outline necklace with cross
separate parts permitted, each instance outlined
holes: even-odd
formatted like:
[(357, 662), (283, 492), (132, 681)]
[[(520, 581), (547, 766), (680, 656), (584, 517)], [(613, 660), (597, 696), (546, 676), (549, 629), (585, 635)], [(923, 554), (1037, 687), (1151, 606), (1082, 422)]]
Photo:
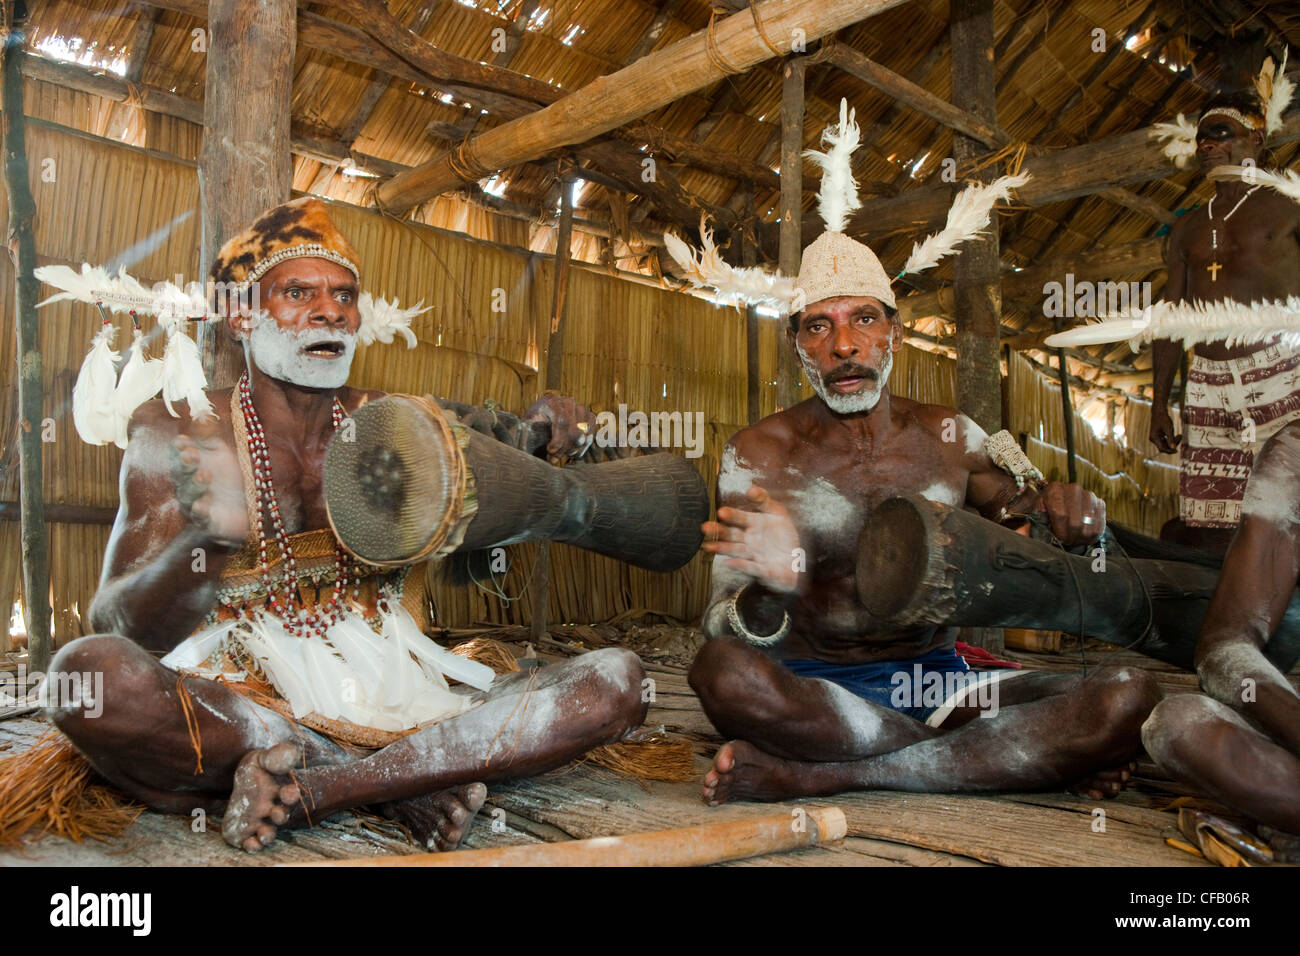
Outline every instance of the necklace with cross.
[[(1213, 203), (1216, 197), (1211, 197), (1208, 206), (1208, 215), (1212, 228), (1212, 262), (1206, 266), (1206, 271), (1210, 272), (1212, 282), (1217, 282), (1217, 274), (1224, 267), (1217, 260), (1217, 250), (1218, 246), (1217, 237), (1218, 230), (1213, 224)], [(1261, 187), (1261, 184), (1250, 188), (1223, 218), (1226, 230), (1226, 223), (1231, 217), (1252, 194)]]

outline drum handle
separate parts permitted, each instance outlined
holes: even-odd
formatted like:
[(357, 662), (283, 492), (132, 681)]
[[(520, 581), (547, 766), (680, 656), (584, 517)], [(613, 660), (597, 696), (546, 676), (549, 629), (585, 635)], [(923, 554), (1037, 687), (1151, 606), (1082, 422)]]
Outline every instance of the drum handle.
[(1037, 572), (1054, 583), (1061, 584), (1064, 580), (1060, 563), (1024, 555), (1010, 549), (999, 543), (993, 547), (990, 556), (990, 563), (994, 569), (1032, 570)]

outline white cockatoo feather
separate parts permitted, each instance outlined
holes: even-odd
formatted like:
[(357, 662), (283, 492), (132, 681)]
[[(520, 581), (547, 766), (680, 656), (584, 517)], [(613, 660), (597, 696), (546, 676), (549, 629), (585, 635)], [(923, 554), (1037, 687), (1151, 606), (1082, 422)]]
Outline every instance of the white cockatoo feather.
[(1252, 166), (1222, 165), (1210, 171), (1209, 178), (1213, 180), (1240, 180), (1248, 184), (1258, 184), (1266, 186), (1300, 203), (1300, 175), (1292, 170), (1267, 170)]
[(80, 437), (89, 444), (101, 445), (114, 442), (116, 437), (116, 423), (113, 400), (117, 377), (115, 364), (119, 354), (111, 348), (116, 327), (106, 322), (95, 336), (90, 349), (83, 362), (73, 389), (73, 414), (74, 424)]
[(1027, 172), (1011, 176), (1003, 176), (987, 184), (973, 182), (956, 197), (950, 209), (944, 228), (916, 243), (900, 274), (912, 274), (935, 266), (942, 259), (956, 250), (961, 243), (979, 235), (989, 226), (993, 208), (998, 201), (1010, 198), (1011, 190), (1025, 185), (1031, 178)]
[(162, 383), (163, 398), (169, 414), (179, 418), (171, 403), (184, 399), (188, 404), (191, 419), (216, 418), (212, 405), (206, 394), (207, 383), (198, 346), (187, 333), (181, 321), (170, 324), (163, 358)]
[(1195, 155), (1197, 124), (1187, 119), (1184, 114), (1179, 113), (1174, 123), (1157, 123), (1152, 126), (1150, 136), (1153, 138), (1166, 140), (1162, 151), (1180, 169), (1185, 168), (1190, 159)]
[(125, 449), (127, 445), (127, 430), (131, 417), (137, 408), (157, 395), (162, 387), (164, 365), (162, 361), (148, 357), (144, 350), (144, 340), (140, 329), (135, 329), (127, 360), (123, 367), (113, 395), (113, 409), (116, 421), (115, 441), (119, 448)]
[(822, 142), (828, 147), (825, 151), (807, 150), (802, 155), (821, 166), (823, 171), (818, 196), (819, 211), (827, 232), (843, 233), (847, 225), (848, 217), (862, 205), (858, 197), (858, 186), (852, 172), (852, 155), (860, 144), (861, 131), (855, 121), (855, 110), (850, 109), (846, 99), (841, 99), (839, 124), (826, 127), (822, 135)]
[(1269, 300), (1245, 304), (1233, 300), (1181, 303), (1158, 302), (1140, 313), (1106, 317), (1104, 321), (1055, 334), (1044, 342), (1053, 348), (1129, 340), (1135, 352), (1141, 344), (1162, 339), (1178, 340), (1189, 346), (1204, 342), (1223, 342), (1230, 347), (1241, 344), (1258, 344), (1280, 335), (1282, 343), (1288, 347), (1300, 346), (1300, 296), (1290, 296), (1284, 300)]
[(1282, 118), (1295, 93), (1295, 83), (1284, 74), (1290, 48), (1284, 48), (1281, 63), (1275, 68), (1272, 58), (1266, 58), (1264, 64), (1255, 80), (1255, 84), (1263, 109), (1265, 120), (1265, 137), (1281, 129), (1283, 122)]
[(361, 320), (358, 334), (361, 343), (368, 345), (377, 341), (386, 344), (393, 343), (395, 335), (401, 335), (407, 343), (407, 348), (415, 348), (417, 339), (410, 325), (414, 317), (430, 310), (432, 306), (422, 308), (422, 301), (412, 308), (401, 309), (394, 300), (392, 304), (381, 298), (372, 297), (370, 293), (361, 293), (358, 304)]
[(769, 273), (757, 267), (734, 267), (723, 260), (714, 243), (712, 232), (708, 227), (706, 218), (702, 218), (700, 228), (702, 243), (698, 252), (687, 243), (671, 233), (664, 233), (665, 246), (670, 255), (680, 266), (686, 279), (697, 288), (711, 288), (718, 293), (717, 300), (720, 304), (727, 305), (743, 302), (754, 304), (766, 303), (780, 310), (787, 311), (795, 292), (793, 280), (778, 273)]

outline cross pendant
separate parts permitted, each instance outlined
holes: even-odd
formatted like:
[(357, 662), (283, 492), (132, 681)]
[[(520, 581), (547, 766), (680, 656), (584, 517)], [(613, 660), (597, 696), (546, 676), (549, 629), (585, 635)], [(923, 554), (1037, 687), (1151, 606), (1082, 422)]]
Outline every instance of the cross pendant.
[(1217, 282), (1217, 272), (1222, 268), (1221, 264), (1213, 261), (1210, 265), (1206, 266), (1206, 270), (1211, 273), (1212, 282)]

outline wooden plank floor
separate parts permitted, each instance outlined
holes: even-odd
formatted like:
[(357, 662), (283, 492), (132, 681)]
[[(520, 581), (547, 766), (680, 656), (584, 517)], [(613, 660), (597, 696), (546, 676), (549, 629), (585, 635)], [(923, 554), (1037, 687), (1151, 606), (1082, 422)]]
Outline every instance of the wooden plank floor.
[[(841, 806), (849, 821), (849, 837), (841, 844), (738, 862), (729, 865), (848, 866), (1115, 865), (1199, 866), (1205, 861), (1165, 845), (1164, 837), (1176, 835), (1176, 815), (1161, 809), (1181, 790), (1146, 760), (1133, 786), (1116, 799), (1099, 802), (1062, 793), (979, 795), (923, 795), (882, 792), (848, 794), (804, 804)], [(589, 765), (576, 765), (533, 779), (495, 786), (465, 845), (480, 848), (603, 836), (683, 826), (771, 813), (773, 804), (735, 804), (711, 809), (701, 802), (699, 784), (637, 781)], [(157, 865), (262, 865), (418, 852), (392, 824), (364, 815), (340, 814), (314, 829), (288, 832), (265, 852), (250, 856), (224, 845), (216, 821), (197, 833), (190, 818), (147, 812), (120, 838), (106, 844), (78, 844), (50, 837), (16, 850), (0, 850), (0, 865), (144, 866)], [(691, 648), (678, 643), (661, 654), (650, 647), (642, 653), (656, 689), (647, 724), (683, 733), (696, 742), (696, 765), (701, 777), (719, 740), (702, 711), (684, 676)], [(1133, 654), (1088, 647), (1089, 667), (1103, 662), (1139, 665), (1152, 670), (1168, 693), (1194, 691), (1196, 677)], [(0, 747), (7, 755), (24, 749), (47, 728), (39, 719), (23, 718), (0, 722)], [(573, 639), (567, 630), (546, 641), (544, 656), (564, 656), (609, 642), (594, 634)], [(1078, 651), (1072, 654), (1007, 653), (1028, 667), (1069, 670), (1080, 667)], [(1106, 811), (1105, 832), (1093, 832), (1093, 809), (1099, 805)], [(510, 629), (493, 636), (522, 643), (523, 634)]]

